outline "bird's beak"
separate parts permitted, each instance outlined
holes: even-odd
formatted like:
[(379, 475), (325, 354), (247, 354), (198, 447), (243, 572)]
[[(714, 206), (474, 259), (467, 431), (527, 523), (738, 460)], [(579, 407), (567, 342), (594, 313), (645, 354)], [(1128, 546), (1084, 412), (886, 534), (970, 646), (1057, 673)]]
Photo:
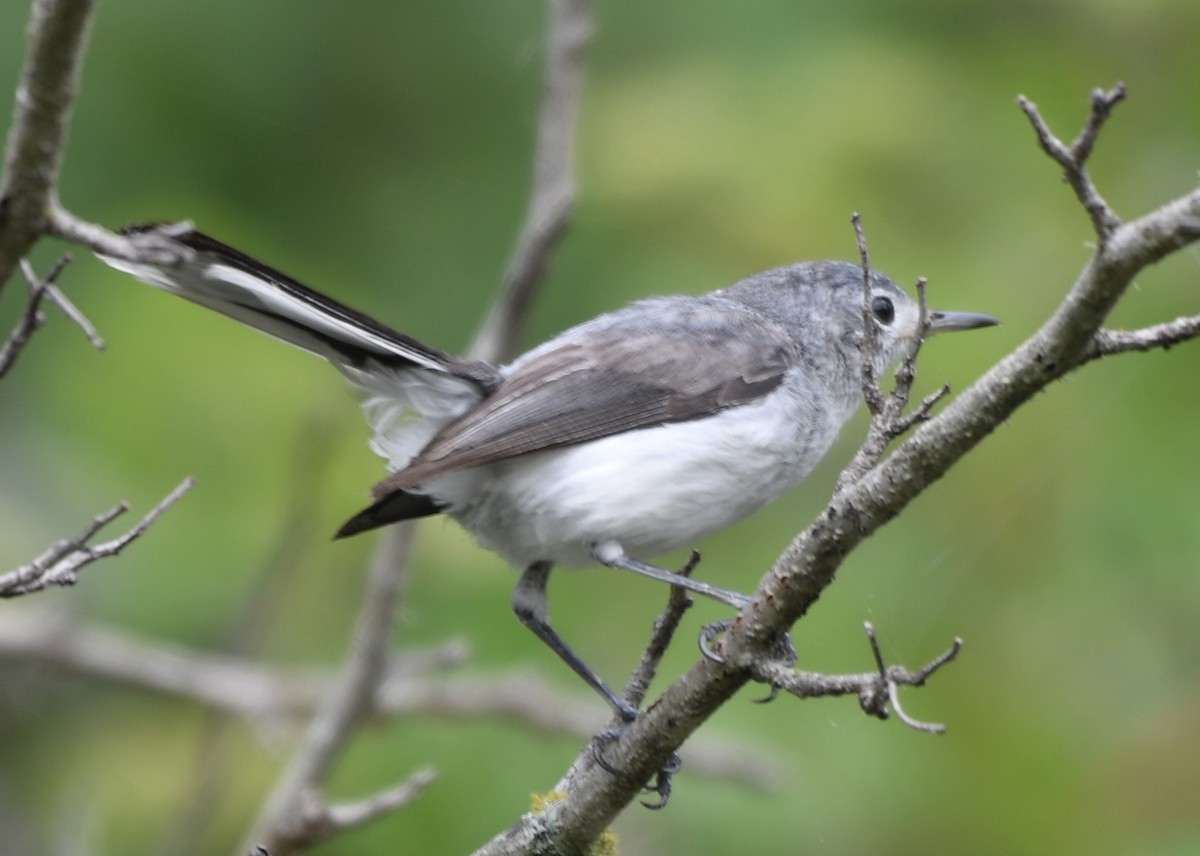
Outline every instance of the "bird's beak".
[(930, 311), (928, 315), (929, 328), (929, 335), (950, 331), (968, 330), (996, 325), (1000, 323), (998, 319), (985, 314), (966, 312)]

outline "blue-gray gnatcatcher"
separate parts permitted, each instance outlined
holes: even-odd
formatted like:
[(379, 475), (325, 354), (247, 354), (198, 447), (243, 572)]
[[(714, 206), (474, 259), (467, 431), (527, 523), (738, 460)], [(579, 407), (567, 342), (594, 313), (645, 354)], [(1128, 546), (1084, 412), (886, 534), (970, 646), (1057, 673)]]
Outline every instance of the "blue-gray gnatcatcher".
[[(746, 597), (639, 561), (687, 545), (742, 518), (804, 480), (861, 401), (864, 300), (876, 329), (870, 359), (880, 374), (912, 347), (919, 332), (919, 306), (887, 277), (873, 272), (869, 295), (864, 295), (862, 268), (842, 261), (807, 262), (767, 271), (706, 295), (650, 298), (580, 324), (503, 366), (455, 357), (400, 333), (197, 231), (159, 230), (156, 237), (173, 242), (183, 261), (174, 265), (152, 265), (101, 257), (118, 269), (327, 359), (364, 393), (374, 452), (387, 459), (390, 475), (374, 488), (375, 503), (349, 520), (337, 534), (348, 535), (397, 521), (445, 512), (485, 545), (525, 571), (512, 596), (515, 613), (628, 722), (638, 714), (571, 650), (549, 624), (545, 585), (552, 565), (607, 564), (673, 583), (740, 608)], [(998, 323), (988, 315), (931, 311), (929, 333), (977, 328)]]

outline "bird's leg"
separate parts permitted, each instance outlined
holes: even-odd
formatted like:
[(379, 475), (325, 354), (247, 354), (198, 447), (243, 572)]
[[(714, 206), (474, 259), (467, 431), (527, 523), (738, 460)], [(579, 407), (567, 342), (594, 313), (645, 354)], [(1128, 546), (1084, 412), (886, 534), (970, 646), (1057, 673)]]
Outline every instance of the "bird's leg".
[[(548, 562), (535, 562), (524, 571), (512, 595), (513, 609), (519, 620), (546, 644), (591, 687), (604, 698), (622, 721), (616, 726), (597, 735), (593, 749), (593, 754), (597, 764), (610, 773), (616, 774), (617, 770), (604, 759), (603, 752), (605, 747), (620, 736), (638, 716), (638, 711), (610, 688), (565, 642), (549, 624), (546, 586), (552, 565)], [(674, 755), (658, 774), (653, 785), (647, 786), (647, 790), (658, 794), (658, 802), (642, 804), (655, 809), (665, 806), (670, 793), (671, 776), (678, 771), (680, 764), (678, 756)]]
[(750, 598), (742, 594), (725, 589), (641, 562), (628, 556), (616, 541), (605, 541), (591, 545), (591, 553), (596, 560), (607, 567), (622, 569), (634, 572), (671, 585), (677, 586), (718, 601), (740, 611), (750, 602)]
[(603, 697), (622, 721), (629, 724), (637, 718), (639, 712), (612, 690), (565, 642), (549, 623), (546, 586), (552, 565), (548, 562), (535, 562), (524, 571), (512, 594), (512, 607), (519, 620), (550, 648), (593, 689)]
[[(628, 556), (616, 541), (607, 541), (592, 545), (591, 551), (594, 558), (605, 566), (628, 570), (672, 585), (676, 585), (726, 604), (740, 611), (750, 602), (750, 598), (742, 594), (715, 586), (641, 562)], [(732, 626), (731, 619), (704, 625), (698, 640), (700, 650), (705, 657), (714, 662), (723, 663), (725, 659), (712, 648), (713, 641)], [(789, 635), (785, 633), (776, 643), (776, 656), (790, 667), (796, 663), (798, 656)], [(769, 696), (758, 701), (762, 703), (773, 701), (778, 695), (779, 688), (772, 687)]]

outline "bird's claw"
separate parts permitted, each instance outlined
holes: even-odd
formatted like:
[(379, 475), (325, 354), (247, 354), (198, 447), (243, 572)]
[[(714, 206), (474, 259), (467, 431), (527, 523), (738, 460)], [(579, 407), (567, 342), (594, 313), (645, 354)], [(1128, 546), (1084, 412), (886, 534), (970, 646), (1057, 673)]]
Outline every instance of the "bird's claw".
[(654, 783), (645, 785), (644, 790), (658, 795), (657, 801), (653, 802), (642, 800), (641, 805), (651, 810), (660, 810), (667, 805), (672, 787), (672, 776), (682, 768), (682, 762), (680, 756), (676, 753), (672, 753), (665, 765), (656, 773)]
[[(642, 805), (651, 810), (660, 810), (666, 806), (672, 789), (672, 776), (682, 768), (682, 762), (678, 754), (673, 753), (661, 769), (656, 773), (652, 784), (645, 785), (643, 789), (647, 792), (658, 794), (658, 798), (656, 802), (641, 801)], [(600, 768), (613, 775), (619, 775), (619, 770), (604, 757), (605, 748), (618, 739), (632, 723), (626, 722), (612, 728), (608, 729), (595, 736), (593, 746), (593, 758)]]
[(724, 656), (712, 648), (711, 643), (728, 630), (732, 625), (732, 620), (724, 620), (707, 624), (702, 627), (698, 639), (699, 650), (706, 659), (718, 664), (725, 664)]
[(605, 747), (617, 740), (629, 726), (629, 722), (601, 732), (595, 736), (592, 749), (593, 759), (600, 768), (613, 775), (618, 775), (618, 770), (605, 759), (604, 754)]
[[(713, 648), (713, 642), (733, 625), (731, 619), (703, 625), (698, 640), (699, 649), (706, 659), (719, 664), (725, 664), (725, 657)], [(789, 634), (784, 633), (776, 642), (774, 654), (777, 659), (784, 662), (790, 668), (794, 666), (798, 659), (798, 655)], [(763, 704), (776, 700), (780, 691), (780, 687), (772, 685), (768, 696), (761, 699), (754, 699), (755, 703)]]

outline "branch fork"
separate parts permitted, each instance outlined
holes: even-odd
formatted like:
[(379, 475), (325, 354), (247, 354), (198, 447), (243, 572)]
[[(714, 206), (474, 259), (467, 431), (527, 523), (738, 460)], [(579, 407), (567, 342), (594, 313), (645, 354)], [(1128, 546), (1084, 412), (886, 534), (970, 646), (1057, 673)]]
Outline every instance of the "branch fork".
[[(1052, 132), (1035, 104), (1022, 94), (1016, 101), (1030, 121), (1042, 149), (1063, 169), (1064, 177), (1091, 218), (1099, 243), (1098, 255), (1103, 253), (1125, 224), (1101, 196), (1087, 172), (1086, 165), (1102, 129), (1116, 107), (1126, 96), (1125, 83), (1118, 82), (1110, 90), (1094, 89), (1091, 96), (1091, 109), (1083, 127), (1070, 145), (1065, 144)], [(1133, 330), (1098, 329), (1071, 368), (1077, 367), (1098, 358), (1134, 351), (1165, 350), (1177, 344), (1200, 336), (1200, 314), (1176, 318), (1172, 321)], [(1182, 247), (1200, 238), (1200, 210), (1189, 213), (1181, 211), (1176, 224), (1176, 247)], [(1200, 209), (1200, 205), (1192, 204), (1191, 209)], [(1189, 200), (1195, 203), (1197, 193)]]
[(1023, 95), (1018, 96), (1017, 103), (1030, 120), (1042, 150), (1062, 167), (1065, 181), (1069, 184), (1091, 219), (1102, 246), (1123, 223), (1099, 193), (1088, 173), (1086, 166), (1101, 130), (1115, 108), (1126, 96), (1126, 84), (1119, 82), (1110, 90), (1094, 89), (1091, 96), (1091, 110), (1084, 126), (1071, 144), (1067, 145), (1053, 134), (1035, 104)]
[[(905, 415), (916, 376), (917, 360), (930, 328), (926, 290), (927, 280), (921, 276), (916, 283), (919, 312), (917, 337), (894, 375), (895, 383), (891, 393), (885, 393), (881, 386), (872, 360), (862, 359), (861, 390), (871, 416), (867, 435), (855, 456), (841, 473), (835, 487), (835, 495), (856, 481), (881, 461), (888, 445), (917, 425), (929, 419), (936, 404), (951, 391), (947, 384), (927, 396), (910, 412)], [(871, 271), (869, 251), (860, 216), (856, 211), (851, 217), (863, 273), (863, 297), (862, 310), (863, 336), (862, 353), (874, 354), (877, 331), (871, 309)]]
[(877, 718), (887, 720), (892, 712), (908, 727), (928, 733), (943, 733), (946, 727), (939, 723), (927, 723), (909, 716), (900, 705), (897, 689), (901, 686), (922, 686), (942, 667), (956, 658), (962, 646), (962, 640), (956, 638), (951, 647), (922, 667), (914, 671), (898, 665), (886, 665), (873, 625), (868, 621), (864, 625), (877, 669), (869, 672), (833, 675), (792, 669), (780, 660), (772, 658), (751, 658), (748, 667), (752, 678), (801, 699), (856, 695), (864, 712)]
[(163, 513), (194, 485), (194, 479), (189, 477), (153, 508), (130, 530), (114, 539), (94, 545), (88, 543), (102, 528), (129, 509), (128, 503), (122, 502), (94, 518), (78, 536), (58, 541), (31, 562), (0, 576), (0, 598), (10, 598), (30, 594), (52, 586), (71, 586), (77, 582), (79, 570), (98, 560), (117, 554), (147, 531)]

